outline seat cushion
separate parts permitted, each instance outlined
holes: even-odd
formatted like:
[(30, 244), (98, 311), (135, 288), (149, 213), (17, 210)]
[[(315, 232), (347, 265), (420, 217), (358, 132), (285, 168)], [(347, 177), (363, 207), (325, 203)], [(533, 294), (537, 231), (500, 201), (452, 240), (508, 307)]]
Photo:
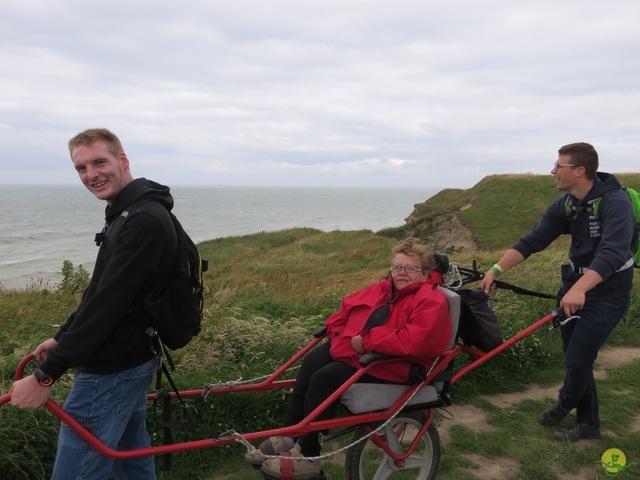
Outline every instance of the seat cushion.
[[(389, 384), (361, 383), (357, 383), (353, 385), (341, 396), (340, 403), (348, 409), (351, 413), (356, 414), (364, 413), (388, 409), (399, 397), (411, 387), (407, 385)], [(439, 399), (437, 389), (432, 385), (425, 385), (411, 400), (407, 406), (425, 403), (435, 402)]]

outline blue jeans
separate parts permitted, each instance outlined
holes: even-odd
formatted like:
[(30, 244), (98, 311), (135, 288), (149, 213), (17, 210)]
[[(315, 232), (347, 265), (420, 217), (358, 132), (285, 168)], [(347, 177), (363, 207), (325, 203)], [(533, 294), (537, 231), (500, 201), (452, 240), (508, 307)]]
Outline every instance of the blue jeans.
[(585, 304), (582, 310), (575, 312), (581, 319), (573, 320), (561, 327), (566, 368), (564, 384), (559, 393), (559, 402), (562, 407), (569, 409), (576, 408), (577, 422), (596, 426), (600, 426), (598, 396), (593, 372), (593, 368), (599, 349), (603, 346), (610, 334), (627, 312), (630, 298), (626, 296), (617, 299)]
[[(115, 374), (104, 375), (81, 373), (76, 374), (73, 386), (63, 409), (67, 412), (111, 449), (124, 450), (150, 447), (151, 443), (149, 435), (146, 430), (147, 390), (153, 379), (157, 368), (157, 358), (138, 366)], [(155, 480), (155, 469), (154, 458), (150, 456), (119, 461), (102, 455), (84, 441), (69, 427), (64, 422), (61, 426), (53, 471), (52, 480), (88, 480), (107, 479), (111, 472), (117, 480)]]

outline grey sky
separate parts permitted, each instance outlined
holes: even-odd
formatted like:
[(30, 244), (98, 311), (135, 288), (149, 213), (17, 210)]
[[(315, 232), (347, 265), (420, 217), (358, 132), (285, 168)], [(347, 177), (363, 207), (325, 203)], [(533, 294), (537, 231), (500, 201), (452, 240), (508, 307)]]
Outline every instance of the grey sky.
[(0, 183), (77, 183), (66, 149), (67, 139), (88, 127), (108, 127), (121, 137), (135, 176), (145, 176), (167, 184), (248, 185), (470, 187), (486, 175), (498, 173), (548, 173), (561, 145), (576, 141), (591, 141), (599, 152), (604, 172), (638, 171), (640, 150), (640, 3), (635, 0), (522, 2), (510, 0), (462, 1), (259, 0), (228, 2), (209, 0), (158, 1), (0, 0)]

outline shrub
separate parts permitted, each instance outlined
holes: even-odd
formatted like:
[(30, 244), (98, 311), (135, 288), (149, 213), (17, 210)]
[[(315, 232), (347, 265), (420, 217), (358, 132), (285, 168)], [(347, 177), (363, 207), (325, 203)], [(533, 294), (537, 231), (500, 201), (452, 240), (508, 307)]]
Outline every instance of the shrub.
[(71, 261), (67, 260), (64, 260), (61, 272), (63, 277), (62, 281), (58, 289), (64, 292), (73, 294), (81, 292), (87, 287), (90, 278), (89, 273), (81, 264), (75, 269)]

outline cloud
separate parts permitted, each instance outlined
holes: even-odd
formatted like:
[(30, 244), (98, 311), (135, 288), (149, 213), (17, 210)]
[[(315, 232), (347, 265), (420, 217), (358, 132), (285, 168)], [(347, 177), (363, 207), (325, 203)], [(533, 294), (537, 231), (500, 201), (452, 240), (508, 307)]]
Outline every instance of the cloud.
[(631, 0), (520, 3), (503, 0), (434, 2), (414, 1), (382, 2), (361, 0), (216, 2), (189, 0), (183, 2), (118, 0), (99, 5), (74, 0), (3, 2), (0, 23), (0, 182), (76, 182), (68, 163), (66, 140), (82, 129), (98, 126), (110, 128), (121, 137), (136, 174), (176, 184), (288, 185), (470, 186), (488, 174), (529, 171), (547, 174), (559, 146), (575, 141), (589, 141), (598, 148), (605, 171), (636, 171), (639, 143), (640, 67), (637, 62), (640, 42), (636, 21), (640, 14), (640, 4)]

